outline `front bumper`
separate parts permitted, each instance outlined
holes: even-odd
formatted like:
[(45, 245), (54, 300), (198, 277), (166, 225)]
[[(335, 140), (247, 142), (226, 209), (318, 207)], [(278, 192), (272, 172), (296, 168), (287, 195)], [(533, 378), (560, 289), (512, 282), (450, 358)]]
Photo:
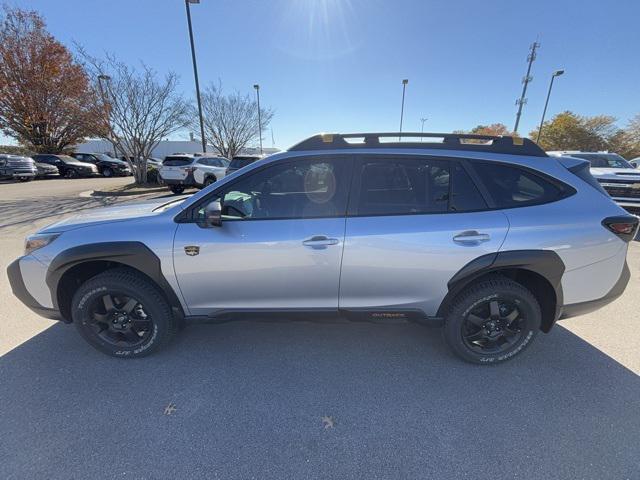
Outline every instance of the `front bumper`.
[(64, 320), (57, 309), (45, 307), (40, 304), (28, 291), (24, 283), (20, 267), (20, 259), (17, 259), (7, 267), (7, 273), (13, 294), (26, 306), (34, 312), (39, 315), (46, 318), (56, 320)]

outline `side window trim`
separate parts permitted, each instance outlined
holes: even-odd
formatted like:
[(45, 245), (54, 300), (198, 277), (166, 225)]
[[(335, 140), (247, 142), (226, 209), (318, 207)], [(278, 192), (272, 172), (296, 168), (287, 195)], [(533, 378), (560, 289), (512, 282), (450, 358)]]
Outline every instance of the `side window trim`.
[(471, 165), (473, 162), (466, 158), (459, 159), (459, 163), (466, 172), (468, 174), (483, 198), (487, 205), (487, 210), (493, 210), (497, 209), (497, 205), (495, 201), (487, 188)]

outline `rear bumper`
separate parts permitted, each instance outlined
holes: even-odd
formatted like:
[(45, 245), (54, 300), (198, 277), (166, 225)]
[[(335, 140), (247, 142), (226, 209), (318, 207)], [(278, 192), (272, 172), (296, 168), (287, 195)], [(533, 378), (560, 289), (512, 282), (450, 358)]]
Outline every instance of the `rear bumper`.
[(612, 302), (622, 295), (630, 279), (630, 272), (626, 260), (625, 262), (620, 277), (616, 283), (606, 295), (598, 299), (589, 301), (566, 305), (563, 306), (561, 310), (560, 319), (568, 318), (586, 314), (593, 312)]
[(39, 315), (46, 318), (56, 320), (63, 320), (60, 312), (56, 309), (42, 306), (28, 291), (25, 285), (20, 268), (20, 259), (17, 259), (7, 267), (7, 273), (13, 294), (26, 306), (34, 312)]
[(166, 185), (173, 185), (194, 186), (198, 186), (194, 178), (193, 173), (189, 173), (184, 179), (165, 179), (160, 173), (160, 176)]

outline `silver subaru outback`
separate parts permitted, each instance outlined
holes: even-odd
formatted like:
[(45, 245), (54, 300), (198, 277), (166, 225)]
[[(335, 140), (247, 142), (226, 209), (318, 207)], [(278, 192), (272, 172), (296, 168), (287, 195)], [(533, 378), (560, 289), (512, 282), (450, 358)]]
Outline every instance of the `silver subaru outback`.
[(167, 343), (184, 321), (215, 322), (243, 318), (287, 317), (303, 320), (315, 316), (386, 322), (407, 321), (442, 324), (446, 343), (465, 361), (493, 365), (518, 355), (529, 346), (539, 331), (549, 332), (558, 319), (594, 311), (622, 294), (630, 277), (626, 261), (628, 244), (637, 233), (638, 219), (617, 206), (590, 175), (588, 161), (570, 157), (549, 157), (529, 139), (451, 134), (318, 134), (279, 154), (267, 157), (188, 197), (100, 209), (56, 223), (27, 238), (25, 254), (9, 266), (8, 273), (14, 294), (36, 313), (73, 324), (90, 344), (109, 355), (126, 358), (147, 356)]

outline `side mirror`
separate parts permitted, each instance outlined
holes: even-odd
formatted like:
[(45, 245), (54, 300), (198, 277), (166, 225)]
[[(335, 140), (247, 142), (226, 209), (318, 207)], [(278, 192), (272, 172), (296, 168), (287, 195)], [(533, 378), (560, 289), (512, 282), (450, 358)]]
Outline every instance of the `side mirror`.
[(222, 227), (222, 207), (219, 199), (211, 202), (205, 207), (205, 226), (210, 227)]

